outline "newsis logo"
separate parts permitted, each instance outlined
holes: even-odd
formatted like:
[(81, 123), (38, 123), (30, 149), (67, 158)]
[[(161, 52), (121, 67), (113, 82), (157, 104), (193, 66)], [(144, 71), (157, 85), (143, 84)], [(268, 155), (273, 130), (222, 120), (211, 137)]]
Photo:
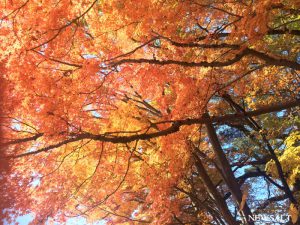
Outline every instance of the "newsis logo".
[(259, 214), (254, 214), (251, 216), (249, 216), (248, 221), (255, 222), (270, 222), (285, 223), (289, 221), (290, 221), (291, 216), (289, 215), (275, 215)]

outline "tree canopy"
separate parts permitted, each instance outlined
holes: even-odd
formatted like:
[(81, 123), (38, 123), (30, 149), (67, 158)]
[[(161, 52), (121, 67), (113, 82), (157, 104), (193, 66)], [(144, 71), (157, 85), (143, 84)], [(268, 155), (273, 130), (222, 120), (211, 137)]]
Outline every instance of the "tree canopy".
[(77, 0), (5, 0), (0, 2), (0, 47), (1, 125), (0, 178), (1, 186), (0, 217), (3, 223), (15, 224), (19, 215), (31, 214), (34, 218), (31, 224), (63, 224), (72, 218), (85, 218), (88, 224), (101, 221), (107, 224), (205, 224), (254, 225), (255, 215), (266, 215), (269, 223), (281, 222), (274, 215), (284, 215), (286, 224), (299, 223), (298, 215), (300, 198), (300, 118), (299, 114), (300, 96), (300, 2), (295, 0)]

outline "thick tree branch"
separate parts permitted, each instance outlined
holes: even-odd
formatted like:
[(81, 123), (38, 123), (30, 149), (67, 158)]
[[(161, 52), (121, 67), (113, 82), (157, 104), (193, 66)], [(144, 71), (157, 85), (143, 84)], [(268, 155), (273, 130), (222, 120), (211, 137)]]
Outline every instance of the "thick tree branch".
[(212, 182), (205, 169), (202, 163), (197, 154), (194, 154), (196, 161), (196, 166), (200, 176), (206, 188), (211, 195), (222, 214), (224, 218), (228, 224), (233, 225), (237, 224), (237, 222), (232, 216), (228, 208), (226, 203), (223, 198), (219, 193)]
[(47, 146), (36, 151), (29, 152), (13, 156), (8, 156), (8, 158), (18, 158), (31, 155), (37, 154), (42, 152), (46, 152), (52, 149), (57, 148), (66, 144), (74, 142), (85, 139), (89, 139), (106, 142), (117, 143), (127, 143), (132, 142), (138, 140), (148, 140), (154, 138), (168, 135), (174, 133), (178, 132), (182, 126), (197, 124), (204, 124), (210, 121), (214, 123), (224, 123), (230, 121), (240, 120), (241, 118), (257, 116), (268, 113), (279, 111), (290, 108), (295, 107), (300, 105), (300, 100), (294, 100), (288, 102), (276, 104), (269, 106), (265, 106), (253, 111), (242, 113), (231, 114), (222, 116), (213, 116), (209, 119), (205, 117), (203, 117), (192, 119), (186, 119), (174, 121), (170, 121), (160, 122), (161, 123), (173, 123), (170, 127), (164, 130), (159, 131), (150, 133), (145, 133), (128, 136), (120, 136), (101, 134), (96, 134), (86, 133), (80, 134), (74, 137), (52, 145)]
[(300, 70), (300, 66), (297, 62), (284, 59), (280, 59), (272, 57), (265, 53), (260, 52), (253, 49), (246, 48), (239, 53), (235, 55), (235, 57), (231, 59), (224, 61), (214, 61), (210, 62), (206, 61), (194, 62), (183, 61), (167, 59), (166, 60), (148, 59), (144, 58), (134, 59), (127, 58), (112, 62), (107, 66), (114, 67), (119, 66), (123, 64), (141, 64), (145, 63), (155, 65), (159, 65), (163, 66), (168, 65), (177, 65), (185, 67), (222, 67), (229, 66), (239, 61), (246, 56), (250, 55), (258, 58), (264, 61), (269, 65), (279, 66), (283, 66), (292, 68), (296, 70)]
[(243, 218), (244, 216), (244, 223), (250, 225), (254, 225), (254, 223), (245, 219), (252, 215), (251, 211), (247, 203), (245, 202), (242, 207), (242, 197), (243, 195), (240, 186), (235, 177), (230, 165), (222, 148), (213, 125), (208, 114), (204, 114), (208, 120), (207, 124), (206, 122), (205, 124), (206, 126), (209, 139), (215, 154), (217, 158), (222, 171), (222, 173), (225, 182), (234, 198), (235, 201), (238, 207), (240, 207), (240, 212), (242, 216)]
[[(265, 34), (268, 35), (293, 35), (300, 36), (300, 30), (295, 30), (277, 29), (271, 29)], [(219, 33), (213, 34), (211, 35), (212, 39), (217, 39), (225, 37), (227, 37), (232, 34), (231, 33), (227, 33), (223, 32), (225, 33)], [(200, 36), (195, 40), (199, 41), (207, 39), (207, 35), (203, 36)]]

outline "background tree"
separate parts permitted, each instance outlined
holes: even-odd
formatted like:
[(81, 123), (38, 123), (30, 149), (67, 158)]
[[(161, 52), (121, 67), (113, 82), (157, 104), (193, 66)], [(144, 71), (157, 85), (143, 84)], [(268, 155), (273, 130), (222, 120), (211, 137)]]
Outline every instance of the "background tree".
[(107, 1), (73, 0), (55, 0), (47, 1), (21, 0), (0, 2), (1, 76), (2, 94), (1, 111), (1, 193), (5, 200), (0, 203), (2, 219), (13, 222), (18, 215), (34, 213), (33, 224), (46, 224), (56, 221), (62, 224), (69, 218), (84, 217), (90, 222), (102, 220), (109, 224), (131, 223), (136, 224), (255, 224), (250, 219), (253, 213), (265, 213), (269, 215), (279, 212), (292, 217), (290, 222), (298, 221), (299, 181), (298, 151), (299, 145), (299, 95), (300, 91), (299, 62), (299, 1), (204, 1), (188, 0), (184, 1), (116, 0)]

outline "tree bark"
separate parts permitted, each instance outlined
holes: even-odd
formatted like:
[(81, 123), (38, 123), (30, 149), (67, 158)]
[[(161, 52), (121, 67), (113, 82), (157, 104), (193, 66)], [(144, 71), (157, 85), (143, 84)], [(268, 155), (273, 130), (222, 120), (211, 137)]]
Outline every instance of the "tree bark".
[(230, 212), (224, 199), (217, 190), (215, 186), (211, 180), (204, 167), (202, 163), (200, 158), (196, 155), (198, 154), (194, 154), (195, 156), (196, 162), (196, 166), (199, 174), (204, 185), (210, 194), (213, 199), (214, 199), (216, 204), (224, 218), (227, 223), (231, 225), (236, 225), (238, 224), (236, 220), (235, 220)]
[[(242, 201), (242, 191), (240, 190), (240, 186), (237, 181), (236, 179), (229, 163), (219, 141), (215, 130), (208, 114), (207, 112), (205, 115), (208, 120), (206, 124), (209, 139), (220, 166), (223, 174), (224, 180), (226, 183), (235, 201), (239, 208)], [(243, 208), (242, 206), (241, 212), (240, 212), (243, 220), (245, 224), (252, 225), (254, 225), (254, 223), (250, 221), (248, 221), (249, 216), (253, 216), (250, 209), (247, 204), (246, 202)]]

